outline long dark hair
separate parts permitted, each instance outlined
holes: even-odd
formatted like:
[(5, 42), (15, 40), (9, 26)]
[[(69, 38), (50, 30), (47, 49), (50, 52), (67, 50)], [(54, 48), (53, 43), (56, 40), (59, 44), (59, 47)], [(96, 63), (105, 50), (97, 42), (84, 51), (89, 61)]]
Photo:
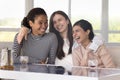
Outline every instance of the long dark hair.
[(31, 29), (30, 24), (29, 26), (29, 21), (30, 21), (34, 22), (35, 17), (39, 15), (46, 15), (47, 17), (47, 15), (44, 9), (40, 8), (34, 8), (30, 10), (26, 17), (24, 17), (21, 23), (21, 25), (25, 25), (23, 26), (27, 27)]
[(68, 31), (67, 35), (70, 45), (69, 49), (68, 54), (71, 54), (72, 50), (73, 41), (72, 32), (72, 26), (71, 22), (69, 18), (66, 14), (67, 13), (65, 13), (62, 11), (57, 11), (53, 13), (50, 18), (49, 27), (49, 31), (55, 33), (58, 39), (58, 43), (57, 56), (59, 59), (63, 59), (61, 58), (65, 57), (65, 52), (64, 54), (63, 47), (64, 41), (60, 34), (54, 27), (53, 18), (55, 15), (55, 14), (59, 14), (63, 16), (65, 19), (69, 21), (68, 27)]
[(89, 40), (93, 41), (91, 40), (94, 38), (94, 34), (93, 29), (91, 23), (86, 20), (82, 19), (80, 20), (75, 23), (74, 23), (73, 27), (77, 25), (81, 27), (84, 31), (90, 30), (89, 36)]

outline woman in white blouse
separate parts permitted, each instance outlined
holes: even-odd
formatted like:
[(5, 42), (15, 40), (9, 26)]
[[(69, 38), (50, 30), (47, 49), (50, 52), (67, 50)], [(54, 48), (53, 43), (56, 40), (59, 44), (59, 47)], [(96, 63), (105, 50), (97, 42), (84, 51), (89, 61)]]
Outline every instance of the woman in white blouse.
[(71, 57), (73, 42), (72, 31), (72, 27), (69, 17), (62, 11), (58, 11), (54, 12), (51, 16), (49, 26), (49, 31), (55, 33), (58, 39), (58, 44), (57, 57), (55, 63), (57, 65), (67, 67), (74, 65), (72, 63), (72, 57)]

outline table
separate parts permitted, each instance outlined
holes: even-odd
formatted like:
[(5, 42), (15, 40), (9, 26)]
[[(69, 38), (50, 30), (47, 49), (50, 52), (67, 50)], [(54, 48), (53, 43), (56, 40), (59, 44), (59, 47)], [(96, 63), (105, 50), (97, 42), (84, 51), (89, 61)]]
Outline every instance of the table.
[(15, 64), (14, 66), (14, 70), (0, 70), (0, 78), (8, 79), (23, 80), (119, 80), (120, 78), (120, 69), (108, 68), (97, 68), (81, 67), (82, 66), (69, 67), (69, 71), (67, 68), (60, 66), (56, 66), (48, 64), (44, 65), (46, 64), (31, 64), (25, 65)]

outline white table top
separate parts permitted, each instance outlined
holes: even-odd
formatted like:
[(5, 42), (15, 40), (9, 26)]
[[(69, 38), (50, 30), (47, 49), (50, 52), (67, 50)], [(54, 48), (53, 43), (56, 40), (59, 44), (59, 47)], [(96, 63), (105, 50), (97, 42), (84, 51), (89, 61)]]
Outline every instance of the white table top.
[[(106, 68), (108, 69), (102, 68), (96, 68), (80, 67), (71, 67), (71, 71), (67, 71), (67, 69), (61, 66), (47, 65), (42, 65), (30, 64), (26, 66), (21, 66), (18, 64), (17, 63), (14, 67), (16, 68), (13, 70), (0, 70), (0, 78), (10, 79), (21, 80), (112, 80), (108, 78), (113, 77), (111, 78), (115, 77), (114, 80), (117, 80), (118, 79), (119, 80), (120, 74), (120, 69), (110, 69)], [(115, 79), (116, 77), (117, 79)]]

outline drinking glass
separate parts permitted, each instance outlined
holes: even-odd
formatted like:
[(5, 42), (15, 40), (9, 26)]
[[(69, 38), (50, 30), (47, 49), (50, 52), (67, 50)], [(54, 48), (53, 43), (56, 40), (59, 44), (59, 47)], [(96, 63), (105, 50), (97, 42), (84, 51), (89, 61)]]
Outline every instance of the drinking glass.
[(95, 53), (88, 53), (92, 55), (88, 57), (88, 67), (97, 67), (98, 65), (98, 61), (96, 56)]
[(98, 60), (96, 59), (89, 59), (88, 62), (88, 66), (91, 67), (97, 67), (98, 65)]
[(28, 64), (29, 60), (29, 57), (27, 56), (20, 56), (20, 61), (21, 65)]

